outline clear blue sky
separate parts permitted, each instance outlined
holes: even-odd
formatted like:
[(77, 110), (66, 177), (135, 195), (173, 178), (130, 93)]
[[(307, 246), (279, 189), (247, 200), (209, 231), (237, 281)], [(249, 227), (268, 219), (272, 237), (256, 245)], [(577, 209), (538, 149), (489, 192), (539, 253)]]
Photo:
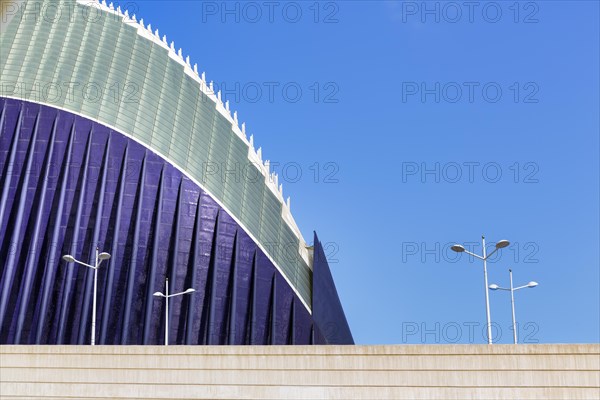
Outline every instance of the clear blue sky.
[[(278, 163), (285, 194), (292, 197), (292, 212), (308, 241), (314, 228), (327, 246), (332, 270), (356, 343), (483, 343), (485, 316), (482, 264), (466, 257), (457, 258), (447, 247), (454, 242), (478, 242), (482, 233), (490, 243), (505, 238), (514, 243), (489, 265), (490, 282), (508, 286), (508, 269), (512, 267), (516, 286), (535, 280), (541, 285), (515, 293), (521, 340), (545, 343), (600, 342), (599, 177), (599, 7), (597, 1), (561, 2), (474, 2), (471, 10), (461, 2), (415, 2), (357, 1), (323, 2), (265, 2), (137, 1), (127, 5), (171, 40), (217, 85), (227, 90), (231, 105), (263, 151), (264, 158)], [(510, 300), (508, 292), (490, 292), (492, 320), (498, 324), (501, 344), (512, 342)]]

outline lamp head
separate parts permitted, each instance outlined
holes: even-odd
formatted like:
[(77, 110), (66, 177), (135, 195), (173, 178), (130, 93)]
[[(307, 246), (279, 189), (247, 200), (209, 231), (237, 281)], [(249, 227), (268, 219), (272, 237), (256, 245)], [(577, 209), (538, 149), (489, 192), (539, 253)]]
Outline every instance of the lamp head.
[(160, 292), (157, 292), (153, 293), (153, 296), (161, 297), (165, 297), (166, 296), (162, 293)]
[(507, 240), (501, 240), (497, 242), (495, 246), (497, 249), (501, 249), (506, 247), (510, 245), (510, 242)]
[(489, 284), (489, 289), (494, 290), (498, 290), (499, 286), (495, 284), (491, 284), (490, 286)]
[(111, 255), (109, 253), (103, 252), (101, 253), (100, 253), (98, 257), (100, 261), (102, 261), (107, 260), (111, 258)]
[(456, 244), (452, 246), (451, 249), (452, 250), (458, 253), (464, 252), (465, 250), (465, 249), (462, 245)]
[(71, 263), (75, 262), (75, 260), (73, 256), (69, 255), (65, 255), (61, 258), (65, 261)]
[(191, 288), (187, 289), (184, 293), (185, 294), (187, 294), (195, 292), (195, 289)]
[(538, 283), (534, 281), (532, 281), (528, 283), (527, 286), (527, 287), (531, 288), (535, 288), (534, 287), (538, 286)]

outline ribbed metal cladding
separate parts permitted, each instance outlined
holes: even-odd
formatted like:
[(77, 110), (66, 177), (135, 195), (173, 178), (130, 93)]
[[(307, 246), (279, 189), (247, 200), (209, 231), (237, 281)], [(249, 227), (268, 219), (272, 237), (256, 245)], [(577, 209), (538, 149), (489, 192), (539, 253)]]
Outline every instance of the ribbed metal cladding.
[(171, 294), (193, 287), (196, 293), (173, 298), (169, 308), (170, 344), (306, 344), (327, 342), (312, 316), (274, 265), (246, 232), (206, 193), (180, 171), (148, 149), (118, 132), (83, 117), (36, 103), (0, 98), (0, 343), (55, 344), (84, 344), (90, 341), (93, 275), (92, 269), (61, 261), (61, 255), (68, 254), (93, 265), (96, 245), (113, 256), (99, 271), (96, 339), (99, 344), (164, 344), (164, 301), (151, 295), (156, 291), (163, 291), (167, 277)]
[[(245, 128), (207, 81), (186, 58), (162, 37), (140, 18), (139, 22), (122, 14), (118, 3), (106, 5), (92, 0), (21, 0), (11, 3), (0, 24), (0, 96), (42, 103), (85, 116), (126, 134), (178, 167), (211, 194), (261, 246), (295, 288), (307, 305), (311, 302), (311, 271), (306, 246), (275, 176), (254, 145), (254, 139), (246, 135)], [(287, 249), (282, 249), (272, 243), (287, 243)], [(125, 10), (136, 3), (119, 4)]]

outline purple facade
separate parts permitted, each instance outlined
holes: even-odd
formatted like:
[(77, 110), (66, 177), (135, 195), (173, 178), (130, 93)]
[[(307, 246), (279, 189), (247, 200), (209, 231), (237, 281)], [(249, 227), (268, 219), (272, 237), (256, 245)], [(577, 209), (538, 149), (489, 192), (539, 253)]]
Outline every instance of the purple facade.
[[(0, 98), (0, 344), (86, 344), (90, 339), (93, 274), (91, 269), (62, 261), (61, 255), (68, 254), (93, 265), (96, 245), (113, 256), (99, 269), (96, 341), (100, 344), (163, 344), (165, 301), (152, 295), (156, 291), (164, 291), (165, 279), (169, 278), (169, 293), (178, 292), (192, 286), (196, 293), (173, 298), (169, 308), (169, 335), (171, 344), (302, 344), (353, 343), (336, 291), (326, 284), (322, 294), (313, 291), (313, 304), (320, 295), (319, 305), (333, 298), (335, 307), (324, 313), (311, 315), (279, 271), (245, 231), (209, 195), (167, 161), (140, 144), (109, 128), (82, 117), (39, 104)], [(318, 270), (326, 268), (325, 273), (315, 271), (314, 281), (330, 281), (331, 275), (323, 257)], [(342, 325), (337, 336), (325, 335), (325, 326)]]

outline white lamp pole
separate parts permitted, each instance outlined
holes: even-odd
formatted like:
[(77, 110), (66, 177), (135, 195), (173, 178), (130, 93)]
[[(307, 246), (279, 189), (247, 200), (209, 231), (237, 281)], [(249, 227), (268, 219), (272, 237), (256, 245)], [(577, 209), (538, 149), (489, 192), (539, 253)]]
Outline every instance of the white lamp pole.
[(484, 278), (485, 298), (486, 306), (487, 328), (488, 344), (493, 344), (491, 328), (491, 321), (489, 300), (489, 296), (487, 288), (488, 286), (487, 263), (487, 259), (497, 251), (502, 248), (506, 247), (511, 243), (506, 240), (501, 240), (495, 244), (495, 248), (490, 254), (486, 254), (485, 238), (482, 234), (483, 256), (478, 255), (468, 251), (462, 245), (456, 244), (451, 247), (452, 250), (459, 253), (464, 252), (479, 259), (483, 260), (484, 272)]
[(514, 292), (521, 289), (526, 288), (532, 288), (537, 286), (539, 284), (533, 280), (526, 285), (514, 288), (513, 284), (512, 271), (513, 270), (509, 269), (510, 283), (510, 288), (502, 288), (495, 284), (490, 285), (489, 288), (491, 290), (499, 290), (510, 291), (511, 295), (512, 318), (513, 326), (513, 334), (514, 344), (518, 344), (517, 337), (517, 329), (515, 313), (515, 309)]
[(63, 255), (63, 260), (69, 263), (74, 263), (79, 264), (94, 270), (94, 277), (93, 300), (92, 320), (91, 335), (91, 345), (95, 345), (96, 318), (97, 291), (97, 273), (102, 261), (110, 259), (111, 255), (105, 252), (99, 253), (99, 249), (97, 247), (96, 250), (95, 265), (93, 266), (75, 259), (72, 255)]
[[(487, 328), (488, 344), (492, 344), (491, 318), (489, 296), (488, 290), (485, 290), (486, 311), (487, 323)], [(488, 285), (487, 262), (485, 240), (484, 236), (482, 235), (483, 260), (484, 270), (484, 286), (486, 289)]]
[(169, 295), (168, 277), (166, 280), (165, 290), (166, 294), (159, 292), (155, 292), (152, 296), (162, 297), (166, 299), (165, 308), (165, 346), (167, 346), (169, 342), (168, 335), (169, 329), (168, 325), (169, 307), (169, 298), (181, 295), (194, 293), (196, 289), (189, 288), (183, 292), (181, 292)]
[(510, 286), (511, 302), (512, 314), (513, 330), (513, 334), (514, 344), (518, 344), (517, 333), (516, 317), (515, 312), (514, 291), (512, 269), (509, 269)]

